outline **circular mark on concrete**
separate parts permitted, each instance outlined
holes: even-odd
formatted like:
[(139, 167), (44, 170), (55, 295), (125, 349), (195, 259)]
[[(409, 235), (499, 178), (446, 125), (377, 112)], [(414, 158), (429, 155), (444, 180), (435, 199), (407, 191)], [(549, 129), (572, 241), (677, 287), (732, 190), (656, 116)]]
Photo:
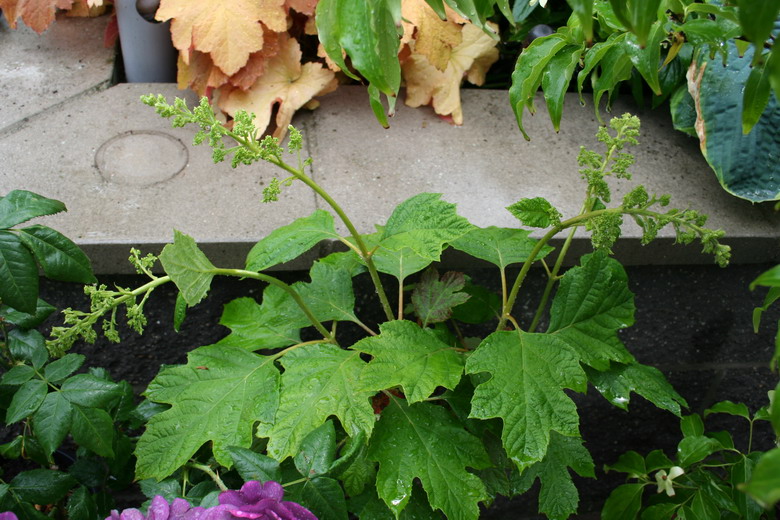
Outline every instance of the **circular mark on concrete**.
[(139, 186), (150, 185), (166, 181), (182, 171), (188, 163), (188, 149), (179, 139), (163, 132), (151, 131), (130, 131), (118, 135), (105, 142), (96, 152), (95, 163), (102, 177), (109, 182)]

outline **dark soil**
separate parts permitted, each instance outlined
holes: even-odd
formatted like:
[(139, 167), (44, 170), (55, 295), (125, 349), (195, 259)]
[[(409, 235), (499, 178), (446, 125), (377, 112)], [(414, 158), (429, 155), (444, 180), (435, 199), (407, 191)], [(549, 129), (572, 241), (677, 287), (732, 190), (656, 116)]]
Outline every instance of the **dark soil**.
[[(636, 296), (636, 325), (621, 332), (625, 344), (639, 361), (660, 368), (688, 403), (692, 412), (701, 412), (714, 403), (726, 399), (745, 402), (753, 412), (766, 403), (766, 392), (777, 384), (777, 376), (768, 370), (780, 309), (774, 309), (766, 315), (759, 333), (752, 332), (751, 310), (762, 302), (764, 291), (749, 292), (748, 285), (753, 279), (772, 265), (742, 265), (722, 269), (706, 266), (628, 267), (629, 283)], [(185, 362), (187, 352), (197, 347), (214, 343), (229, 331), (218, 323), (224, 304), (239, 296), (261, 297), (262, 284), (251, 281), (215, 279), (207, 300), (189, 311), (180, 333), (173, 332), (171, 325), (176, 292), (170, 283), (157, 289), (145, 307), (149, 324), (143, 337), (124, 330), (121, 345), (109, 344), (101, 338), (96, 345), (79, 345), (73, 350), (87, 355), (88, 365), (106, 367), (115, 379), (127, 379), (141, 392), (163, 365)], [(632, 449), (644, 454), (654, 449), (663, 449), (672, 458), (680, 437), (678, 419), (670, 413), (659, 410), (639, 396), (632, 397), (629, 413), (612, 406), (592, 388), (586, 395), (570, 394), (580, 407), (582, 433), (596, 466), (598, 480), (575, 478), (581, 495), (580, 519), (595, 519), (610, 491), (624, 480), (620, 474), (604, 473), (603, 466), (615, 462), (622, 452)], [(512, 500), (499, 500), (481, 517), (485, 519), (536, 518), (538, 482), (528, 494)], [(68, 306), (86, 309), (88, 301), (77, 286), (43, 281), (40, 296), (59, 308)], [(533, 272), (525, 286), (528, 298), (519, 303), (515, 314), (527, 323), (544, 282), (542, 272)], [(357, 278), (356, 285), (359, 317), (369, 324), (376, 320), (371, 303), (364, 295), (372, 294), (366, 279)], [(707, 420), (708, 426), (730, 429), (740, 443), (746, 440), (746, 424), (719, 418)], [(145, 278), (130, 276), (99, 277), (102, 284), (135, 287), (145, 282)], [(492, 270), (473, 270), (466, 273), (477, 283), (497, 288), (496, 272)], [(771, 438), (768, 428), (760, 428), (753, 438), (755, 448), (770, 448)], [(289, 272), (278, 275), (287, 281), (302, 279), (305, 273)]]

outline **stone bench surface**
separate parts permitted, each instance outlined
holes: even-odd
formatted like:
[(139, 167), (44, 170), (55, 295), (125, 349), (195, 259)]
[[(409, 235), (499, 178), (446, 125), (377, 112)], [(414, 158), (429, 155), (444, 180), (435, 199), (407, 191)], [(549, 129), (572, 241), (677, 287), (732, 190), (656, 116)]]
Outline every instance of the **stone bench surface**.
[[(173, 228), (193, 236), (218, 266), (242, 266), (250, 246), (273, 230), (326, 205), (299, 182), (284, 190), (278, 203), (262, 204), (262, 187), (282, 172), (265, 162), (233, 169), (227, 164), (213, 165), (208, 147), (191, 145), (195, 128), (174, 129), (138, 100), (143, 93), (162, 93), (171, 101), (175, 95), (196, 103), (195, 96), (168, 84), (109, 84), (113, 71), (109, 50), (102, 49), (102, 20), (63, 19), (39, 37), (27, 29), (13, 31), (0, 25), (0, 84), (14, 95), (0, 105), (0, 193), (23, 188), (66, 202), (69, 212), (40, 220), (64, 233), (86, 250), (99, 274), (131, 272), (126, 260), (130, 246), (155, 253), (172, 240)], [(312, 176), (345, 208), (361, 232), (372, 232), (375, 224), (383, 224), (398, 203), (420, 192), (443, 193), (443, 199), (457, 204), (459, 213), (478, 226), (517, 226), (518, 222), (504, 208), (524, 197), (545, 197), (566, 216), (576, 215), (585, 189), (575, 160), (580, 146), (597, 147), (594, 135), (598, 125), (592, 105), (581, 107), (575, 94), (568, 95), (560, 134), (554, 132), (540, 97), (536, 116), (526, 115), (526, 126), (532, 140), (526, 143), (518, 129), (505, 91), (462, 90), (464, 126), (453, 126), (436, 116), (430, 108), (410, 109), (401, 102), (388, 130), (381, 127), (373, 117), (364, 86), (344, 86), (322, 99), (319, 110), (298, 113), (293, 123), (304, 131), (305, 151), (314, 158)], [(752, 204), (725, 193), (698, 150), (698, 141), (674, 130), (666, 110), (638, 111), (623, 99), (611, 113), (635, 112), (643, 120), (639, 146), (632, 147), (638, 162), (630, 171), (652, 193), (672, 195), (672, 207), (699, 209), (710, 216), (709, 226), (725, 229), (737, 263), (780, 261), (780, 217), (769, 204)], [(698, 245), (675, 246), (668, 230), (652, 246), (640, 246), (640, 229), (631, 222), (615, 247), (615, 254), (626, 264), (673, 264), (712, 263)], [(578, 231), (573, 254), (589, 248), (586, 235)], [(615, 201), (635, 183), (613, 182)], [(445, 259), (456, 265), (465, 259), (452, 254)], [(313, 255), (330, 251), (331, 245), (323, 243)], [(301, 261), (284, 267), (303, 267)]]

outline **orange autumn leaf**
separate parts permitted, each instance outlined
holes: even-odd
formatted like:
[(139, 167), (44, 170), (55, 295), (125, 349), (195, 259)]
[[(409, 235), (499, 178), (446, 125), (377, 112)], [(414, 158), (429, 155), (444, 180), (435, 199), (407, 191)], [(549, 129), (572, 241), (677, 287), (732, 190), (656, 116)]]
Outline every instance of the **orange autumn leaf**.
[(273, 136), (283, 138), (295, 112), (308, 103), (316, 96), (326, 94), (336, 89), (338, 84), (334, 73), (318, 63), (300, 64), (301, 54), (300, 46), (294, 38), (280, 39), (280, 52), (265, 64), (265, 72), (249, 90), (245, 91), (236, 88), (225, 92), (220, 96), (219, 107), (233, 117), (239, 110), (256, 113), (255, 123), (260, 133), (264, 132), (270, 122), (274, 106), (278, 104), (278, 109), (275, 120), (276, 128)]
[(433, 66), (423, 54), (413, 54), (402, 63), (402, 70), (407, 89), (405, 102), (408, 106), (415, 107), (431, 103), (436, 113), (443, 116), (451, 116), (454, 123), (458, 125), (462, 124), (463, 118), (460, 96), (460, 86), (464, 76), (477, 85), (481, 84), (489, 67), (499, 59), (495, 40), (471, 23), (462, 26), (462, 42), (452, 50), (446, 69), (442, 71)]
[(223, 73), (218, 67), (216, 67), (208, 54), (195, 51), (190, 51), (186, 61), (181, 51), (179, 56), (177, 68), (177, 80), (178, 88), (183, 90), (189, 88), (198, 94), (199, 97), (204, 96), (208, 96), (209, 90), (223, 85), (228, 82), (228, 76)]
[(0, 10), (2, 10), (11, 28), (15, 29), (17, 26), (17, 19), (21, 18), (24, 24), (40, 34), (43, 33), (54, 20), (57, 9), (69, 9), (74, 0), (0, 0)]
[(286, 15), (283, 8), (284, 0), (233, 0), (229, 2), (218, 0), (161, 0), (160, 6), (156, 14), (156, 19), (160, 21), (172, 20), (171, 25), (172, 39), (175, 47), (181, 51), (187, 52), (191, 49), (210, 54), (213, 61), (225, 74), (232, 75), (245, 65), (251, 53), (258, 51), (263, 47), (263, 23), (274, 30), (280, 25), (279, 17), (285, 26), (280, 30), (286, 30)]
[(264, 31), (264, 44), (261, 50), (251, 54), (245, 66), (241, 68), (238, 72), (230, 77), (230, 83), (244, 90), (249, 89), (265, 71), (265, 66), (268, 61), (279, 53), (280, 49), (280, 34), (269, 31)]
[(314, 14), (316, 5), (318, 2), (318, 0), (286, 0), (286, 7), (294, 9), (297, 12), (310, 16)]
[(447, 19), (442, 21), (429, 5), (423, 0), (406, 0), (402, 5), (402, 12), (404, 31), (403, 42), (409, 44), (414, 54), (424, 55), (430, 64), (442, 71), (446, 69), (452, 49), (461, 43), (461, 23), (467, 22), (449, 9)]

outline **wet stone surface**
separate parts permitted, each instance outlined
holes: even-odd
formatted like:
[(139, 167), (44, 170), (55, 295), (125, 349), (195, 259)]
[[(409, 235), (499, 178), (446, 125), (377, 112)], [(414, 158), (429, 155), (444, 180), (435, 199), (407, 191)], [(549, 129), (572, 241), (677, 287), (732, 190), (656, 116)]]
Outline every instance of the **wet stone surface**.
[(118, 135), (105, 142), (98, 150), (95, 157), (95, 163), (102, 177), (108, 182), (138, 186), (152, 185), (169, 180), (184, 170), (189, 160), (188, 148), (177, 138), (159, 131), (130, 131)]

